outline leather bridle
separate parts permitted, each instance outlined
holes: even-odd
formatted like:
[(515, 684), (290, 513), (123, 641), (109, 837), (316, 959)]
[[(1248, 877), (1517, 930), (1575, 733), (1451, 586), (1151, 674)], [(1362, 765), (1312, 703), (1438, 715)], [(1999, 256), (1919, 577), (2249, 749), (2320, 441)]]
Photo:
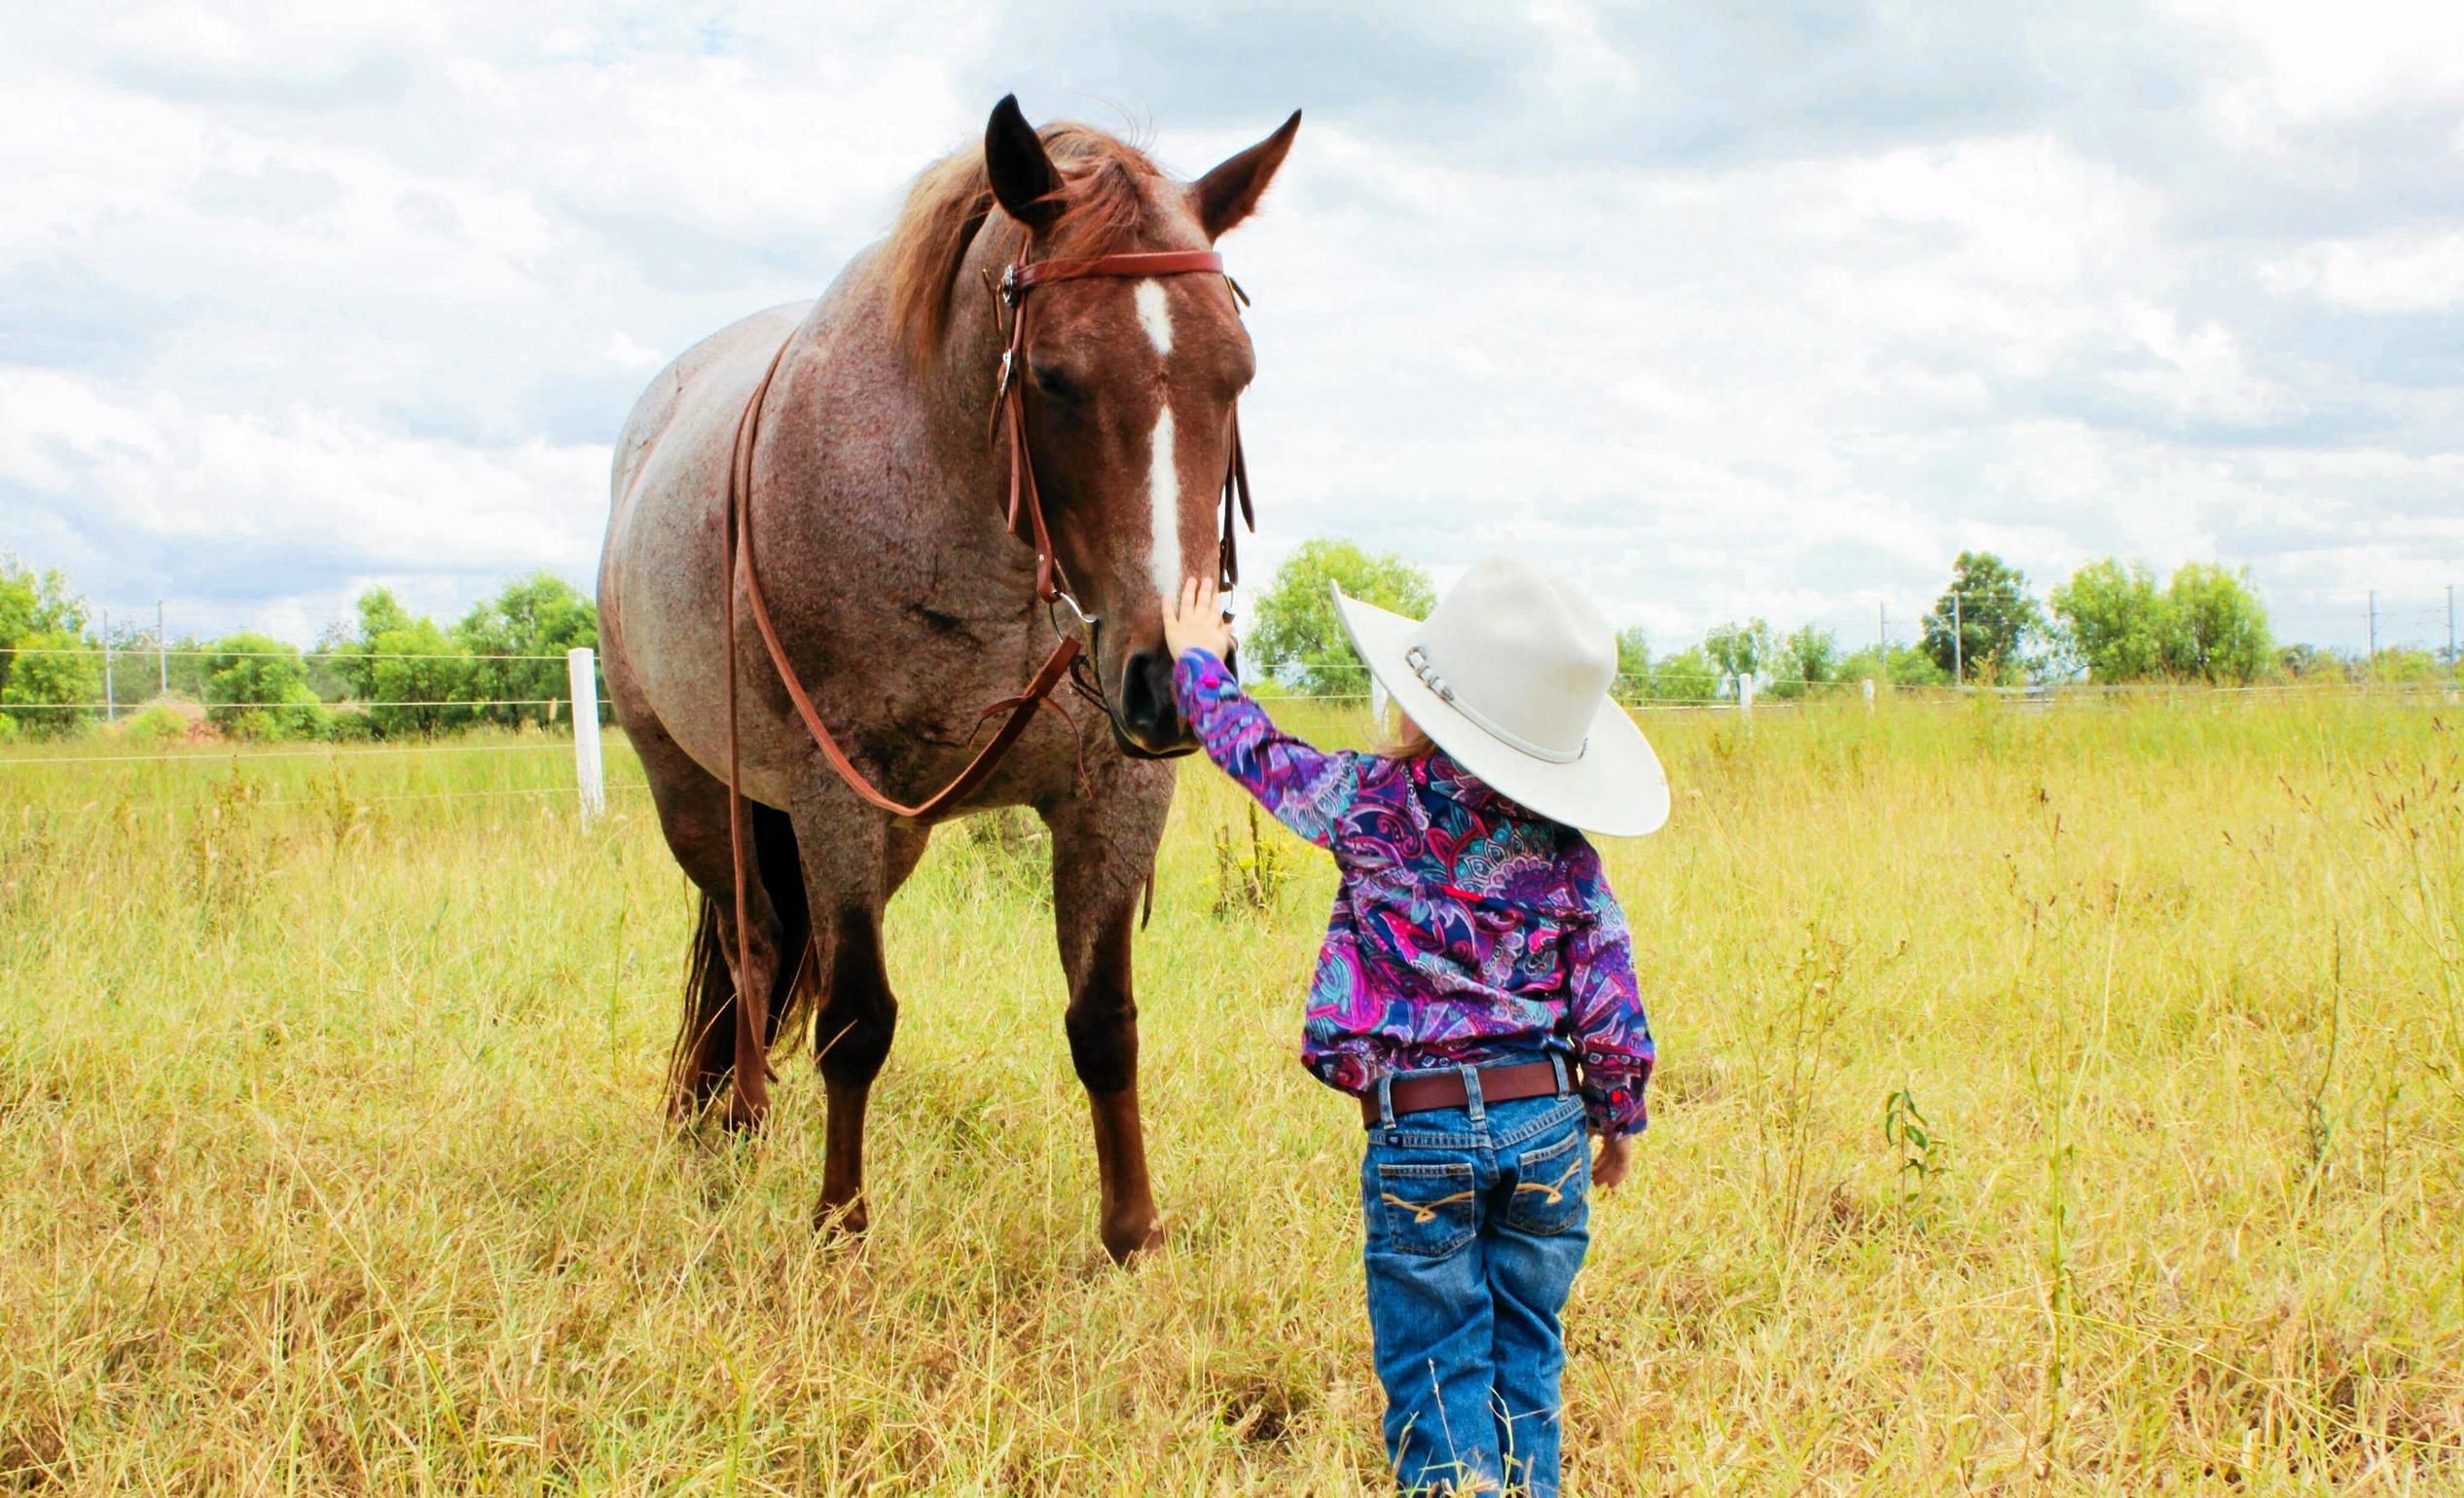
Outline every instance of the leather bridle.
[[(1107, 693), (1085, 672), (1085, 643), (1056, 627), (1057, 645), (1021, 691), (985, 708), (977, 723), (1007, 713), (995, 735), (950, 782), (919, 803), (901, 803), (881, 790), (856, 767), (822, 720), (780, 643), (756, 574), (751, 521), (753, 457), (763, 405), (794, 336), (792, 328), (774, 355), (741, 415), (735, 438), (723, 532), (727, 579), (722, 589), (725, 643), (729, 817), (737, 952), (733, 1083), (735, 1122), (756, 1125), (767, 1113), (769, 993), (747, 993), (742, 982), (749, 968), (745, 797), (742, 794), (737, 682), (736, 593), (740, 585), (772, 664), (810, 734), (829, 764), (858, 798), (894, 817), (924, 822), (953, 807), (984, 782), (1024, 733), (1035, 711), (1065, 677), (1105, 712), (1122, 744), (1130, 742)], [(992, 289), (1010, 322), (996, 373), (992, 421), (1007, 423), (1008, 527), (1034, 547), (1036, 601), (1068, 607), (1093, 641), (1103, 622), (1077, 603), (1052, 541), (1029, 451), (1024, 394), (1029, 290), (1037, 285), (1087, 277), (1135, 277), (1225, 273), (1214, 251), (1122, 252), (1080, 259), (1030, 261), (1025, 245)], [(1238, 582), (1235, 515), (1253, 531), (1253, 512), (1235, 409), (1229, 417), (1229, 454), (1222, 485), (1218, 571), (1225, 590)], [(1249, 300), (1227, 274), (1225, 283), (1241, 305)]]

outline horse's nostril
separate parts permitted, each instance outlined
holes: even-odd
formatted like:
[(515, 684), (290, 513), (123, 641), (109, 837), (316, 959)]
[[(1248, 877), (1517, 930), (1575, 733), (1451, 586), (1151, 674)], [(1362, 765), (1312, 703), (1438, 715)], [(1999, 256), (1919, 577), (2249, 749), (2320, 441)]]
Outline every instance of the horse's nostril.
[(1163, 652), (1145, 651), (1135, 654), (1125, 666), (1120, 712), (1125, 724), (1136, 733), (1151, 741), (1178, 735), (1178, 712), (1173, 694), (1171, 661)]

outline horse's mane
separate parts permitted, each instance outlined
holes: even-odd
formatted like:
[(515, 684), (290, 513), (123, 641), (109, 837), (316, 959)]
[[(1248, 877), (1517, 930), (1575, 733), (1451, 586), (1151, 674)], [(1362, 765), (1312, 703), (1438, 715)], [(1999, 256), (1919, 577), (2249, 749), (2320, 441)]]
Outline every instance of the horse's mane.
[[(917, 177), (884, 249), (890, 309), (897, 337), (910, 359), (922, 365), (939, 347), (948, 327), (956, 279), (977, 235), (988, 230), (1001, 258), (1012, 257), (1025, 231), (1006, 214), (997, 212), (981, 147), (969, 146), (928, 166)], [(1146, 155), (1118, 137), (1087, 126), (1055, 121), (1037, 132), (1063, 182), (1056, 196), (1065, 206), (1041, 251), (1056, 258), (1106, 253), (1139, 222), (1144, 209), (1143, 181), (1162, 175)]]

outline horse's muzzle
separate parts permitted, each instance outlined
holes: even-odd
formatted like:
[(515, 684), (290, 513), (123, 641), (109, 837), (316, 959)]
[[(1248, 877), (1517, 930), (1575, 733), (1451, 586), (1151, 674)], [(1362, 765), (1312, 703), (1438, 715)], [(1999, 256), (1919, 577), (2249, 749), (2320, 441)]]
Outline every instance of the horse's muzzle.
[(1133, 757), (1161, 758), (1186, 754), (1198, 746), (1178, 710), (1173, 690), (1173, 660), (1166, 650), (1147, 650), (1133, 654), (1125, 666), (1114, 722), (1119, 747)]

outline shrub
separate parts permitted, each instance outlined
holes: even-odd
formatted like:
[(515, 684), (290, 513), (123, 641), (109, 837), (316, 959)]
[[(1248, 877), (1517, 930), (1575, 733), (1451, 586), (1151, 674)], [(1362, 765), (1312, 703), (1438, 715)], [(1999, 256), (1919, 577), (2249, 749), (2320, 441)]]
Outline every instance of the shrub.
[(77, 733), (94, 721), (95, 712), (86, 705), (99, 702), (102, 690), (101, 654), (78, 634), (54, 629), (19, 637), (5, 685), (0, 685), (0, 705), (24, 710), (0, 715), (16, 718), (18, 732), (27, 738), (57, 738)]
[(189, 735), (190, 717), (168, 703), (157, 702), (146, 706), (128, 718), (122, 731), (125, 741), (134, 746), (149, 747), (183, 742)]

